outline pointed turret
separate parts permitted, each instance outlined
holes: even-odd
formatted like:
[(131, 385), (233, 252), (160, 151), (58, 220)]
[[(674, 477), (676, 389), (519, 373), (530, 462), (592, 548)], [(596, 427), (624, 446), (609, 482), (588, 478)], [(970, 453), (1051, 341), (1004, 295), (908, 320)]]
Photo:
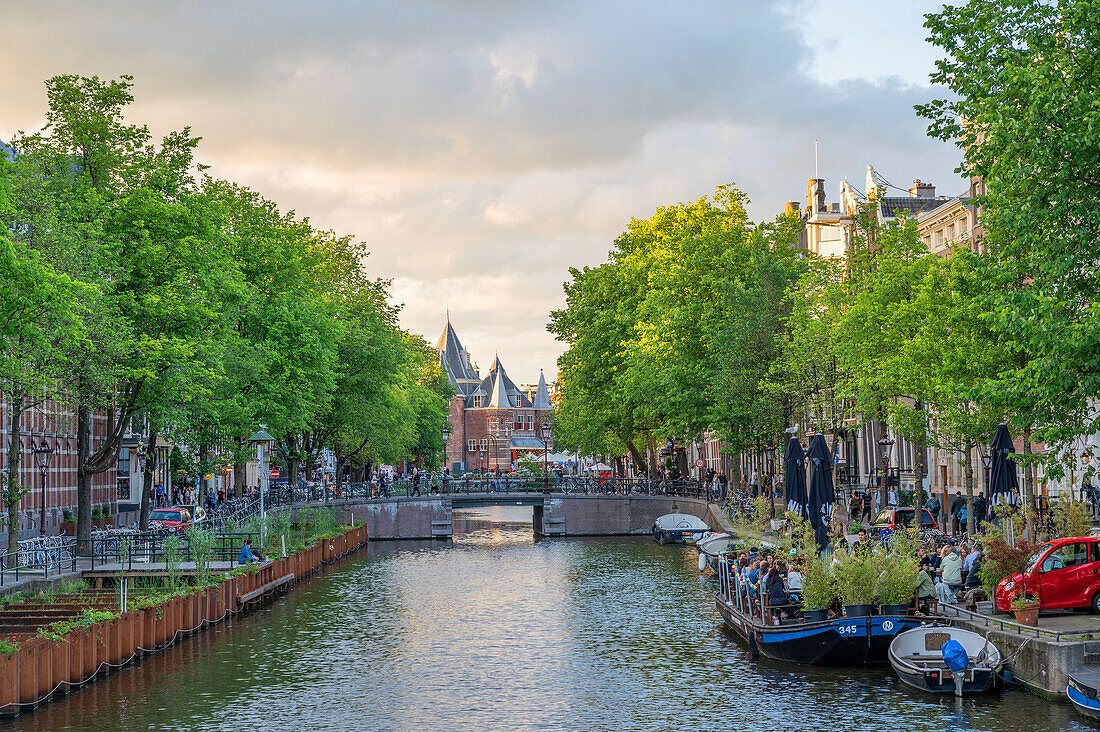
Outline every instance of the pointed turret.
[(451, 383), (456, 386), (461, 393), (469, 393), (473, 385), (480, 381), (479, 377), (470, 364), (468, 353), (461, 343), (449, 319), (449, 310), (446, 324), (436, 344), (436, 348), (440, 355), (441, 364), (448, 376)]
[(506, 389), (504, 375), (502, 371), (497, 371), (490, 373), (493, 384), (488, 405), (489, 408), (503, 409), (512, 407), (511, 400)]
[(548, 410), (552, 409), (552, 405), (550, 401), (548, 390), (544, 375), (540, 368), (540, 376), (536, 392), (533, 403), (533, 408), (537, 410)]

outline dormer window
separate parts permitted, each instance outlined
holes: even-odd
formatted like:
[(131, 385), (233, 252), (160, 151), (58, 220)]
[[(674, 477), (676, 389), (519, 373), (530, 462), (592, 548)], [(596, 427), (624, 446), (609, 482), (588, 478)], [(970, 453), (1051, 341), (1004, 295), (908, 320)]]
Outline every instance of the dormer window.
[(477, 394), (473, 396), (473, 407), (478, 408), (482, 407), (482, 395)]

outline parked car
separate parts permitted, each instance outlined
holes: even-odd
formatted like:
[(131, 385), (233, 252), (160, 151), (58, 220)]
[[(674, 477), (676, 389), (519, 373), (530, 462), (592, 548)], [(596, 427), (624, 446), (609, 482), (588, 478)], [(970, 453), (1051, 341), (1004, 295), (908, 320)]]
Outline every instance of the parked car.
[(1001, 611), (1010, 612), (1012, 600), (1025, 593), (1036, 597), (1040, 604), (1040, 610), (1060, 608), (1089, 608), (1100, 614), (1100, 539), (1093, 537), (1072, 537), (1048, 542), (1037, 548), (1027, 560), (1023, 572), (1001, 579), (996, 590), (996, 605)]
[[(872, 525), (874, 532), (872, 536), (884, 533), (893, 533), (899, 526), (911, 529), (913, 521), (914, 508), (899, 507), (901, 508), (888, 508), (880, 512)], [(938, 525), (935, 519), (927, 509), (922, 509), (922, 527), (928, 529), (938, 529)]]
[(149, 525), (151, 529), (162, 529), (172, 533), (189, 530), (193, 524), (191, 512), (187, 508), (173, 507), (169, 508), (156, 508), (151, 511), (149, 517)]

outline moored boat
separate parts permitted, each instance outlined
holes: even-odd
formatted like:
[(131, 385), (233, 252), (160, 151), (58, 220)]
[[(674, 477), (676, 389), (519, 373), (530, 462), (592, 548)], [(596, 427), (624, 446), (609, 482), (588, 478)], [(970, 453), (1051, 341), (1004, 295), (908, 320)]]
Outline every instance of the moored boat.
[(709, 529), (708, 525), (700, 519), (690, 514), (673, 513), (661, 516), (654, 522), (653, 529), (654, 539), (661, 543), (693, 544), (705, 534)]
[(1085, 670), (1074, 672), (1069, 675), (1066, 693), (1068, 698), (1079, 713), (1094, 720), (1100, 720), (1100, 668), (1086, 666)]
[(700, 571), (709, 566), (711, 571), (717, 573), (719, 559), (722, 554), (731, 549), (736, 541), (734, 537), (727, 533), (713, 533), (705, 536), (695, 544), (700, 552)]
[[(968, 695), (986, 692), (996, 686), (1003, 659), (999, 649), (986, 638), (975, 632), (943, 625), (921, 626), (900, 634), (890, 643), (888, 660), (900, 679), (913, 688), (933, 693)], [(951, 641), (956, 642), (955, 650), (966, 652), (958, 664), (948, 658)]]
[(761, 616), (759, 606), (754, 607), (725, 568), (725, 563), (720, 561), (720, 589), (716, 596), (716, 605), (725, 625), (748, 644), (751, 652), (774, 660), (812, 665), (849, 666), (886, 663), (889, 645), (899, 633), (919, 626), (919, 621), (904, 615), (870, 615), (859, 617), (841, 617), (809, 622), (801, 618), (787, 618), (769, 623)]

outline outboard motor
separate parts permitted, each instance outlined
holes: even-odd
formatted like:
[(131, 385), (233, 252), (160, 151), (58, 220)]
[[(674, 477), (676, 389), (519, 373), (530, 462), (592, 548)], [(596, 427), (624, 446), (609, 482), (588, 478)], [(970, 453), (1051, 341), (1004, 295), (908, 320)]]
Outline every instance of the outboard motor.
[(965, 672), (969, 665), (969, 657), (967, 651), (958, 641), (952, 639), (945, 642), (941, 648), (941, 654), (945, 664), (953, 673), (953, 677), (955, 688), (955, 695), (961, 697), (963, 694), (963, 686), (965, 679)]

